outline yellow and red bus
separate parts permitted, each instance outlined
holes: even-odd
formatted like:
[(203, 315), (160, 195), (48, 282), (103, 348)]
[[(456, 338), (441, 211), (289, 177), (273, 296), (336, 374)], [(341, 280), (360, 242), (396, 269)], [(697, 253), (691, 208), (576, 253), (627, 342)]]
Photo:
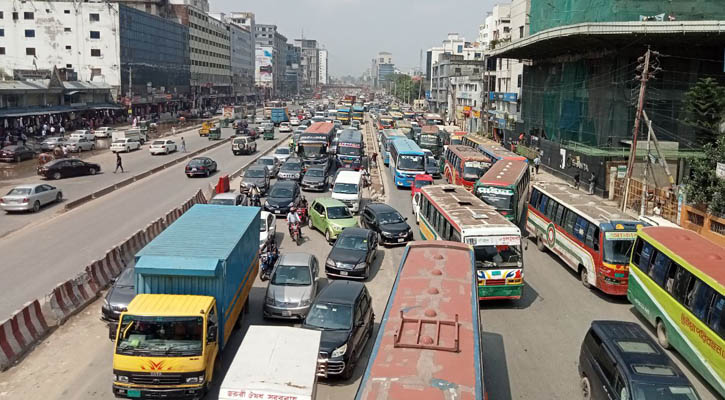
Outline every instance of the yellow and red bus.
[(445, 163), (443, 173), (447, 183), (464, 186), (467, 190), (472, 191), (475, 183), (491, 166), (491, 159), (470, 147), (463, 145), (449, 145), (442, 156)]
[(592, 201), (592, 197), (567, 184), (551, 182), (542, 182), (533, 185), (528, 208), (526, 229), (535, 239), (539, 250), (549, 249), (578, 274), (584, 287), (595, 287), (610, 295), (626, 295), (629, 272), (629, 257), (638, 229), (643, 223), (633, 216), (620, 212), (618, 208), (605, 204), (601, 201)]
[(725, 397), (725, 249), (694, 232), (677, 227), (652, 227), (640, 228), (632, 253), (627, 295), (630, 301), (644, 318), (655, 327), (658, 341), (665, 348), (674, 348), (721, 396)]
[(530, 189), (530, 173), (528, 164), (524, 161), (512, 160), (503, 160), (493, 165), (476, 183), (474, 187), (474, 194), (488, 204), (492, 206), (504, 216), (519, 226), (525, 216)]

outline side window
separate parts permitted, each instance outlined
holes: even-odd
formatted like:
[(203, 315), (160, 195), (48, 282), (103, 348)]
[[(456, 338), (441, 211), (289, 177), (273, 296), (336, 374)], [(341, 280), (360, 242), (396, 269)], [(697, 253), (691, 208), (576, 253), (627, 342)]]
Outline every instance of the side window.
[(629, 400), (628, 390), (625, 382), (619, 369), (617, 369), (615, 378), (614, 387), (615, 393), (619, 395), (620, 400)]
[(710, 311), (711, 304), (713, 299), (714, 293), (713, 289), (698, 279), (699, 287), (696, 292), (695, 297), (693, 312), (697, 318), (704, 322), (706, 321), (706, 318)]
[(558, 205), (559, 204), (555, 201), (550, 199), (547, 205), (546, 209), (545, 214), (549, 219), (553, 220), (555, 215), (556, 209)]
[(725, 296), (717, 294), (714, 299), (707, 319), (707, 323), (709, 327), (721, 337), (725, 339)]
[(573, 235), (582, 241), (585, 241), (587, 229), (588, 229), (589, 222), (585, 219), (581, 217), (578, 217), (575, 223)]
[(537, 189), (533, 189), (532, 193), (531, 191), (530, 202), (529, 202), (532, 206), (536, 207), (537, 203), (539, 199), (540, 193)]
[(586, 237), (586, 245), (598, 252), (599, 249), (599, 228), (593, 224), (589, 224)]
[(545, 213), (546, 208), (549, 200), (548, 196), (542, 194), (541, 196), (541, 200), (538, 208), (540, 212)]
[(640, 256), (638, 262), (639, 260), (638, 266), (643, 272), (648, 273), (650, 266), (650, 261), (654, 252), (653, 246), (648, 243), (644, 242)]
[(575, 222), (578, 216), (576, 213), (570, 210), (570, 211), (566, 213), (565, 217), (564, 228), (569, 234), (573, 234)]
[(562, 226), (563, 224), (563, 217), (565, 209), (565, 207), (560, 204), (557, 210), (555, 220), (554, 220), (557, 225)]
[(600, 349), (599, 353), (597, 357), (597, 362), (602, 370), (604, 376), (607, 382), (606, 382), (608, 386), (612, 386), (614, 382), (615, 376), (616, 366), (614, 361), (611, 357), (609, 352), (604, 344), (600, 342)]
[(682, 304), (685, 305), (688, 289), (690, 286), (690, 282), (693, 278), (692, 274), (684, 268), (680, 268), (677, 272), (675, 276), (674, 288), (673, 290), (675, 299)]
[(319, 213), (320, 215), (324, 215), (324, 208), (320, 203), (316, 203), (314, 207), (315, 211)]
[(213, 307), (209, 314), (208, 321), (208, 326), (209, 328), (216, 327), (218, 322), (216, 311), (216, 307)]
[(664, 286), (666, 276), (671, 263), (671, 261), (668, 256), (661, 252), (657, 252), (648, 275), (660, 286)]

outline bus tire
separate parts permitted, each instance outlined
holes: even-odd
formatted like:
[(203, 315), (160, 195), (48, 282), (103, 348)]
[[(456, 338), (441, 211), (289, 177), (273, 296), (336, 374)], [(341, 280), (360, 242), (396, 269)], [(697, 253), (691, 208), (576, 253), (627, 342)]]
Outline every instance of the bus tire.
[(666, 327), (664, 323), (661, 319), (657, 319), (656, 324), (657, 341), (663, 348), (667, 349), (671, 348)]
[(588, 271), (584, 266), (580, 265), (579, 268), (579, 273), (580, 279), (582, 283), (585, 288), (590, 288), (591, 286), (589, 282), (588, 281)]
[(536, 246), (539, 251), (544, 252), (546, 248), (545, 245), (543, 238), (539, 235), (537, 235), (536, 238)]

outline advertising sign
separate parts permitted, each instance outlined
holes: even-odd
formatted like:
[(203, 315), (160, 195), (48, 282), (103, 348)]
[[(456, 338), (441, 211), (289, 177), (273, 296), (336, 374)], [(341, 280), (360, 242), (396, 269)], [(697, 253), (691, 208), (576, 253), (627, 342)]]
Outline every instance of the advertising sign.
[(255, 64), (256, 68), (255, 73), (256, 86), (268, 87), (272, 88), (273, 76), (273, 51), (272, 47), (257, 47), (255, 50)]

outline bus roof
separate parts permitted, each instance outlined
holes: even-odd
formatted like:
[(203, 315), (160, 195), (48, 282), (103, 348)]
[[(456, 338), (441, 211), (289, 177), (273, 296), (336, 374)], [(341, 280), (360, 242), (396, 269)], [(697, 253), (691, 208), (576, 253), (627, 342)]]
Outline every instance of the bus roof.
[(641, 235), (646, 238), (653, 240), (665, 247), (672, 253), (710, 277), (721, 285), (725, 287), (725, 248), (722, 247), (712, 242), (695, 232), (683, 228), (658, 226), (660, 227), (645, 227), (641, 229)]
[(479, 180), (479, 183), (485, 185), (498, 185), (505, 186), (510, 185), (517, 181), (527, 172), (528, 166), (526, 162), (518, 160), (501, 160), (493, 165)]
[(339, 138), (339, 142), (346, 142), (361, 143), (363, 140), (362, 134), (360, 131), (352, 129), (346, 129), (341, 132)]
[(390, 137), (394, 137), (399, 136), (404, 137), (405, 135), (403, 132), (397, 129), (385, 129), (382, 131), (382, 135), (389, 138)]
[(327, 122), (315, 122), (306, 129), (304, 133), (330, 134), (334, 129), (334, 124)]
[(491, 161), (487, 156), (477, 151), (471, 147), (463, 145), (449, 145), (448, 149), (466, 161), (480, 161), (490, 163)]
[(472, 229), (484, 227), (491, 227), (512, 228), (520, 232), (520, 229), (502, 215), (493, 207), (487, 204), (464, 188), (463, 186), (453, 185), (430, 185), (422, 187), (421, 191), (438, 206), (443, 209), (448, 218), (456, 225), (464, 236), (466, 233), (466, 229)]
[(604, 203), (596, 197), (586, 194), (579, 190), (575, 189), (570, 185), (565, 183), (545, 182), (538, 182), (533, 185), (534, 188), (545, 194), (549, 197), (577, 212), (578, 214), (599, 225), (620, 221), (637, 221), (636, 217), (613, 206)]
[(492, 140), (475, 135), (471, 134), (468, 134), (463, 137), (468, 140), (469, 140), (490, 151), (500, 158), (505, 159), (513, 159), (525, 161), (527, 160), (526, 157), (519, 155), (504, 147), (500, 144)]
[(409, 139), (405, 138), (397, 138), (393, 141), (393, 145), (398, 153), (399, 154), (423, 155), (423, 153), (419, 146), (413, 141)]
[(356, 400), (395, 399), (470, 399), (483, 400), (485, 391), (482, 377), (478, 303), (472, 251), (469, 246), (459, 243), (444, 241), (411, 242), (405, 250), (365, 372), (356, 396)]
[(421, 133), (424, 134), (429, 134), (436, 135), (440, 132), (438, 126), (434, 125), (424, 125), (421, 129)]
[(425, 119), (441, 119), (443, 118), (439, 115), (441, 114), (431, 113), (425, 113), (424, 116)]

